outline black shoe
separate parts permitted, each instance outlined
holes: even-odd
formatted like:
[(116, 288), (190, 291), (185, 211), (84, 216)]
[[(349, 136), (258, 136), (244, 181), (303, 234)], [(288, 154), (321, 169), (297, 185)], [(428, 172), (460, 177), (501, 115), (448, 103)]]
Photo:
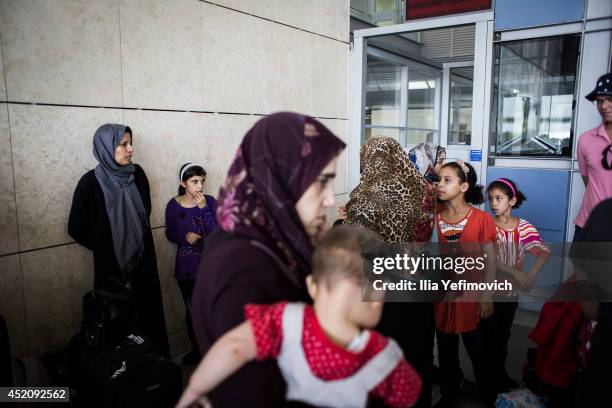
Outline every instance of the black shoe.
[(189, 352), (182, 357), (181, 361), (182, 365), (187, 366), (191, 366), (196, 364), (199, 363), (201, 357), (198, 351), (194, 349)]

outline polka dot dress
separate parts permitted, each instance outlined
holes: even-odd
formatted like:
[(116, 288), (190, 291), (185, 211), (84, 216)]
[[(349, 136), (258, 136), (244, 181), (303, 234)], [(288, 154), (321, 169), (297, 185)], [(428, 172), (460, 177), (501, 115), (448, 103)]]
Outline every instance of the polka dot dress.
[[(318, 323), (312, 306), (305, 306), (304, 315), (302, 342), (304, 353), (310, 368), (315, 376), (326, 381), (341, 379), (351, 376), (379, 352), (383, 350), (389, 341), (379, 333), (372, 331), (365, 347), (359, 352), (351, 352), (337, 345), (327, 338)], [(280, 353), (283, 339), (282, 322), (282, 317), (286, 302), (282, 302), (271, 305), (246, 305), (245, 310), (245, 317), (251, 322), (257, 347), (257, 359), (277, 358)], [(421, 387), (421, 379), (410, 365), (403, 358), (391, 373), (371, 392), (371, 396), (383, 399), (388, 406), (395, 407), (408, 407), (413, 405), (417, 400)]]

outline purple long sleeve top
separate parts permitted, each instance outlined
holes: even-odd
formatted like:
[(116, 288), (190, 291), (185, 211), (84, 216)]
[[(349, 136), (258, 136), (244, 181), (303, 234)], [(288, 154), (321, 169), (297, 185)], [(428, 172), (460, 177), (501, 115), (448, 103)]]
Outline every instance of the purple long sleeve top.
[[(166, 235), (168, 240), (177, 244), (177, 251), (175, 261), (175, 275), (177, 279), (195, 279), (203, 250), (205, 241), (207, 237), (217, 225), (216, 217), (217, 201), (211, 195), (205, 195), (206, 205), (203, 209), (196, 206), (192, 208), (186, 208), (180, 205), (175, 196), (170, 200), (166, 207)], [(193, 245), (186, 241), (186, 236), (188, 232), (193, 232), (203, 237), (197, 243)]]

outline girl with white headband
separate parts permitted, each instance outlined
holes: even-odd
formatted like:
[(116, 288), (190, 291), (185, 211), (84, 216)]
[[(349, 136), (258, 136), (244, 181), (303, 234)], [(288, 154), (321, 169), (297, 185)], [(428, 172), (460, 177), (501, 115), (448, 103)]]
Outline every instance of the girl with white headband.
[(191, 320), (191, 299), (200, 260), (203, 251), (205, 239), (217, 225), (216, 217), (217, 201), (212, 196), (203, 194), (204, 185), (206, 180), (206, 172), (203, 167), (195, 163), (186, 163), (180, 168), (178, 194), (169, 201), (166, 207), (166, 235), (169, 240), (177, 244), (177, 251), (175, 261), (175, 275), (185, 303), (186, 311), (185, 317), (188, 334), (193, 347), (192, 351), (183, 357), (183, 364), (190, 365), (197, 363), (200, 358)]

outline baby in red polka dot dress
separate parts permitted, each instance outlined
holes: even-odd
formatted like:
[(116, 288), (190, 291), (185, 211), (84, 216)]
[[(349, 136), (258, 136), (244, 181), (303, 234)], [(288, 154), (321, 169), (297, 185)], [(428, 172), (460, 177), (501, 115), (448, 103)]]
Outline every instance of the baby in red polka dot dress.
[(251, 360), (276, 359), (287, 385), (287, 400), (298, 401), (317, 406), (342, 407), (364, 407), (370, 398), (381, 399), (389, 407), (410, 407), (417, 401), (421, 388), (421, 378), (404, 358), (396, 342), (372, 330), (380, 319), (383, 305), (382, 301), (362, 302), (363, 251), (380, 243), (375, 234), (362, 228), (347, 225), (331, 229), (320, 242), (314, 254), (312, 274), (306, 278), (308, 290), (314, 301), (313, 305), (283, 302), (270, 305), (246, 305), (245, 310), (245, 322), (226, 333), (212, 346), (195, 371), (177, 406), (183, 408), (194, 406), (211, 406), (205, 395)]

